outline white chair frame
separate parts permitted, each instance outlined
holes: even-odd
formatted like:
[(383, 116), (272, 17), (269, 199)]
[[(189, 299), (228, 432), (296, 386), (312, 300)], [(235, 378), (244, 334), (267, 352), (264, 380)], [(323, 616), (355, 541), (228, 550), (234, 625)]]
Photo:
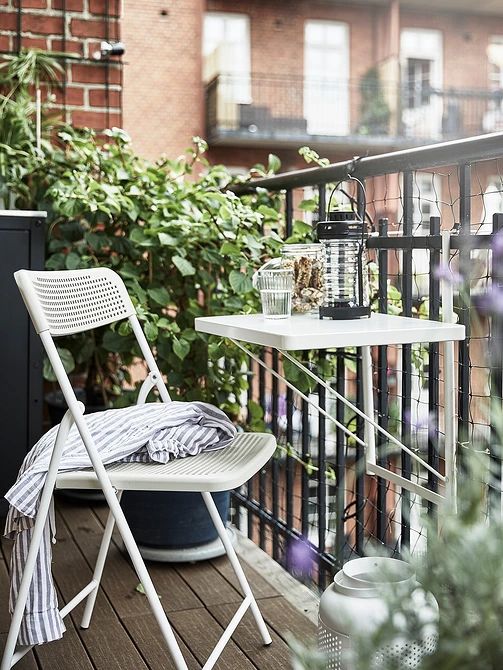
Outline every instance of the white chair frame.
[[(42, 342), (68, 406), (58, 431), (41, 497), (33, 534), (1, 664), (0, 670), (9, 670), (33, 647), (29, 646), (16, 647), (19, 632), (45, 524), (49, 514), (52, 497), (57, 483), (59, 463), (70, 428), (75, 424), (86, 448), (96, 476), (109, 507), (109, 514), (91, 581), (68, 603), (59, 612), (65, 618), (82, 600), (87, 599), (81, 625), (83, 629), (89, 626), (115, 524), (122, 538), (177, 670), (187, 670), (187, 665), (120, 505), (121, 491), (114, 487), (97, 451), (93, 438), (83, 417), (84, 407), (76, 398), (52, 337), (83, 331), (127, 318), (136, 337), (149, 371), (139, 393), (138, 402), (144, 403), (150, 391), (156, 387), (162, 402), (171, 402), (169, 394), (146, 339), (122, 279), (114, 271), (104, 268), (55, 272), (40, 272), (21, 270), (15, 273), (15, 278), (33, 322)], [(200, 490), (203, 499), (245, 596), (202, 669), (209, 670), (213, 667), (246, 611), (250, 608), (265, 646), (273, 642), (209, 490)], [(72, 315), (73, 305), (62, 310), (58, 307), (58, 285), (67, 290), (66, 297), (81, 290), (79, 282), (85, 282), (87, 278), (95, 284), (88, 285), (87, 296)], [(271, 435), (265, 435), (263, 462), (257, 470), (268, 461), (274, 450), (275, 442)], [(99, 300), (92, 295), (93, 286), (105, 286)], [(106, 303), (109, 296), (117, 301), (113, 315)], [(46, 295), (44, 288), (47, 284), (53, 292)], [(182, 490), (178, 482), (177, 490)], [(210, 490), (220, 490), (214, 486)]]

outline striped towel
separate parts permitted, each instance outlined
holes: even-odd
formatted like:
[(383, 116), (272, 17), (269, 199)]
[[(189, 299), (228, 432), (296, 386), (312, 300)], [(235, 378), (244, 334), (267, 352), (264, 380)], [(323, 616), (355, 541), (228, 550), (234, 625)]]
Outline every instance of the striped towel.
[[(224, 448), (232, 441), (236, 434), (235, 427), (221, 410), (206, 403), (173, 401), (168, 403), (153, 403), (89, 414), (84, 417), (95, 442), (99, 455), (105, 465), (118, 462), (151, 462), (167, 463), (170, 459), (196, 455), (200, 452)], [(4, 535), (15, 540), (11, 558), (10, 610), (12, 614), (17, 597), (38, 507), (58, 429), (57, 425), (46, 433), (29, 452), (22, 465), (16, 482), (5, 496), (10, 504)], [(52, 513), (46, 525), (17, 643), (24, 645), (40, 644), (60, 638), (65, 630), (58, 608), (58, 604), (51, 573), (51, 538), (54, 534), (54, 521)], [(72, 426), (61, 458), (59, 472), (90, 468), (91, 462), (76, 426)]]

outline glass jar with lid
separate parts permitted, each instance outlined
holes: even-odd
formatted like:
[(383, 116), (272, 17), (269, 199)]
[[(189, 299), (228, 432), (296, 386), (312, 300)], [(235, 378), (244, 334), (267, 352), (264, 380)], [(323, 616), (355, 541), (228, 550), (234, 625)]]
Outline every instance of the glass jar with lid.
[(305, 243), (303, 244), (285, 244), (281, 250), (281, 267), (293, 269), (294, 275), (294, 285), (292, 301), (292, 310), (299, 313), (312, 313), (317, 315), (317, 308), (324, 303), (324, 249), (321, 243)]

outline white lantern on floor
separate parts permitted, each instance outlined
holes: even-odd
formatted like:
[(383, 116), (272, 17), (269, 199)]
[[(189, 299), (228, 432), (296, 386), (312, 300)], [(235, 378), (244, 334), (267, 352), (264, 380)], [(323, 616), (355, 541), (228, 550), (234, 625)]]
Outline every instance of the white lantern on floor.
[(327, 657), (327, 670), (353, 670), (353, 656), (355, 637), (370, 637), (389, 619), (389, 609), (383, 593), (390, 589), (401, 589), (409, 594), (422, 626), (421, 636), (415, 641), (401, 639), (398, 635), (390, 644), (375, 651), (372, 666), (375, 670), (387, 670), (391, 660), (401, 662), (400, 667), (411, 669), (418, 667), (422, 659), (435, 651), (438, 637), (438, 606), (434, 597), (423, 590), (415, 581), (414, 572), (409, 564), (400, 560), (382, 557), (374, 558), (361, 558), (350, 561), (335, 575), (333, 582), (323, 594), (320, 601), (318, 628), (319, 647)]

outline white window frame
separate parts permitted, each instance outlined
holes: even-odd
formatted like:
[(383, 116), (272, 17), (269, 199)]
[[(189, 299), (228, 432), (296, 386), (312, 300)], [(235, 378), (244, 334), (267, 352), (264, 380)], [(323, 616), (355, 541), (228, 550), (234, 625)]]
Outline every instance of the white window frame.
[[(345, 22), (326, 20), (307, 20), (304, 25), (304, 115), (306, 119), (308, 133), (314, 135), (347, 135), (350, 131), (350, 94), (349, 90), (350, 68), (350, 34), (349, 25)], [(338, 40), (321, 39), (318, 44), (309, 38), (309, 31), (314, 27), (326, 32), (332, 30), (339, 33)], [(323, 61), (330, 60), (330, 53), (332, 49), (334, 61), (340, 57), (340, 61), (337, 65), (329, 64), (325, 71), (320, 71), (314, 67), (313, 62), (317, 47), (323, 55)]]
[[(400, 35), (400, 59), (402, 82), (407, 75), (409, 59), (427, 60), (431, 62), (429, 82), (433, 89), (443, 90), (443, 35), (441, 31), (433, 29), (415, 28), (403, 28)], [(431, 95), (428, 104), (410, 108), (404, 107), (402, 111), (402, 119), (405, 135), (412, 137), (421, 137), (431, 139), (440, 138), (442, 134), (443, 103), (442, 96)]]
[[(210, 82), (214, 77), (219, 76), (219, 97), (230, 103), (251, 104), (251, 57), (250, 34), (250, 17), (245, 14), (230, 12), (206, 12), (204, 16), (202, 46), (203, 68), (203, 81)], [(221, 22), (224, 35), (224, 40), (215, 40), (210, 38), (211, 24), (212, 19)], [(236, 40), (226, 38), (236, 33), (231, 24), (241, 23), (241, 31), (244, 35), (244, 39)]]

